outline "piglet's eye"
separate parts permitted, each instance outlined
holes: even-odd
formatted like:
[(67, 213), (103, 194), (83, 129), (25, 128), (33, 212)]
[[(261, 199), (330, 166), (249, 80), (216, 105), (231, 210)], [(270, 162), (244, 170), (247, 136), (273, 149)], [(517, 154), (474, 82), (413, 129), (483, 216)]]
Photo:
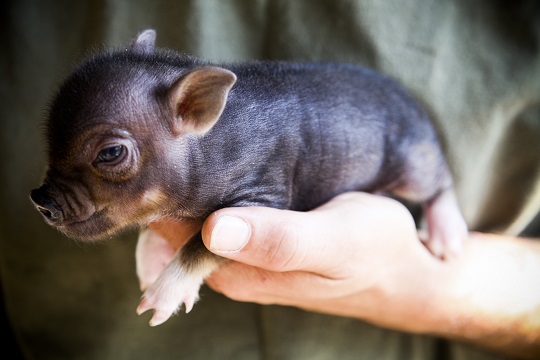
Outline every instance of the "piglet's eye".
[(114, 146), (109, 146), (102, 149), (98, 154), (95, 160), (95, 163), (103, 163), (112, 164), (121, 161), (125, 155), (126, 151), (125, 147), (122, 145), (112, 145)]

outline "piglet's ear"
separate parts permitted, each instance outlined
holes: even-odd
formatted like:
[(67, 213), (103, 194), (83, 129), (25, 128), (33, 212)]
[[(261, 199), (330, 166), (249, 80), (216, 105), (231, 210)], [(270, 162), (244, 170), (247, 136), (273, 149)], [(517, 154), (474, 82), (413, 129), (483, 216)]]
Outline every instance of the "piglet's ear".
[(132, 41), (130, 47), (132, 51), (143, 53), (148, 53), (153, 52), (155, 47), (156, 35), (156, 31), (152, 29), (148, 29), (139, 33)]
[(229, 92), (236, 81), (236, 75), (230, 71), (219, 67), (204, 67), (191, 72), (179, 79), (172, 87), (169, 92), (169, 100), (173, 110), (174, 118), (173, 130), (177, 136), (183, 133), (190, 133), (203, 134), (210, 130), (218, 120), (222, 113), (226, 103)]

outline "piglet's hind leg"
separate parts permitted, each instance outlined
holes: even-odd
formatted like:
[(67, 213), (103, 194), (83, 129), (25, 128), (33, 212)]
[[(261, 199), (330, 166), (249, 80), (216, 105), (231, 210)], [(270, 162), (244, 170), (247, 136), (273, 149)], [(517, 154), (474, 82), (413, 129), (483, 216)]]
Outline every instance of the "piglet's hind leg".
[(143, 298), (137, 309), (139, 315), (148, 310), (154, 309), (154, 313), (150, 322), (151, 327), (161, 324), (167, 320), (180, 309), (183, 303), (187, 312), (191, 311), (192, 307), (199, 297), (199, 290), (205, 278), (218, 267), (223, 259), (211, 253), (205, 248), (201, 238), (201, 234), (199, 233), (188, 241), (188, 243), (177, 252), (172, 260), (165, 268), (158, 278), (146, 291), (143, 295)]
[(447, 259), (457, 256), (461, 253), (463, 241), (467, 238), (467, 225), (459, 209), (455, 194), (452, 189), (447, 189), (428, 202), (425, 207), (429, 238), (426, 241), (426, 245), (435, 256)]

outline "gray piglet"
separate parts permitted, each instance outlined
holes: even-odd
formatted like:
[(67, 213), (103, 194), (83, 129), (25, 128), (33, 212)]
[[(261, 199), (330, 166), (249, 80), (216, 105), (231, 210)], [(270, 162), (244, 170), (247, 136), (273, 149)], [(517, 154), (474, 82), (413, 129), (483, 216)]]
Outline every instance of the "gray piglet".
[[(467, 229), (454, 195), (451, 176), (430, 120), (420, 106), (396, 83), (372, 71), (353, 65), (274, 62), (252, 62), (232, 64), (215, 64), (155, 47), (155, 31), (147, 30), (139, 34), (126, 49), (102, 52), (87, 60), (66, 79), (52, 102), (46, 129), (49, 166), (42, 186), (30, 192), (32, 200), (47, 222), (71, 238), (90, 241), (106, 237), (128, 227), (141, 226), (138, 249), (150, 249), (164, 239), (148, 228), (148, 224), (159, 221), (188, 221), (201, 223), (212, 211), (231, 206), (263, 206), (307, 212), (343, 192), (357, 190), (387, 194), (423, 204), (428, 228), (428, 247), (438, 256), (445, 257), (458, 252)], [(138, 312), (155, 309), (151, 325), (163, 323), (184, 304), (188, 312), (197, 299), (200, 284), (225, 260), (205, 250), (199, 231), (182, 247), (146, 290)]]

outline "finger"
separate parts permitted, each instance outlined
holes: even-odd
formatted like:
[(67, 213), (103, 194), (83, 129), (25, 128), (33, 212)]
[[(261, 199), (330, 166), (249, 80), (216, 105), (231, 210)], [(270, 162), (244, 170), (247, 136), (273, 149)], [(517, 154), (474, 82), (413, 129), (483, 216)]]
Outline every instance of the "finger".
[[(247, 264), (273, 271), (293, 271), (297, 270), (321, 273), (338, 277), (343, 273), (342, 263), (357, 252), (362, 250), (362, 246), (358, 244), (362, 236), (369, 237), (375, 228), (387, 227), (389, 211), (396, 208), (399, 216), (407, 212), (405, 208), (393, 200), (363, 193), (349, 193), (337, 197), (326, 204), (310, 212), (299, 212), (261, 207), (229, 208), (220, 210), (212, 214), (203, 225), (203, 240), (209, 250), (221, 256)], [(334, 273), (336, 267), (341, 269)]]
[(203, 240), (209, 250), (221, 256), (255, 266), (274, 271), (285, 271), (302, 270), (315, 271), (325, 264), (324, 255), (328, 254), (328, 245), (321, 241), (321, 234), (317, 232), (312, 219), (303, 213), (260, 207), (250, 207), (248, 208), (232, 208), (221, 210), (211, 215), (203, 226)]
[(284, 272), (274, 272), (236, 262), (231, 262), (221, 268), (205, 280), (212, 289), (236, 301), (251, 302), (262, 304), (296, 305), (308, 301), (317, 301), (343, 295), (342, 287), (335, 285), (342, 280), (333, 280), (310, 273), (298, 271)]
[(300, 272), (293, 272), (277, 273), (249, 266), (235, 262), (231, 262), (205, 280), (209, 287), (233, 300), (238, 301), (256, 303), (266, 305), (276, 305), (293, 306), (307, 310), (350, 317), (354, 313), (370, 304), (366, 297), (358, 297), (353, 285), (342, 281), (318, 277), (310, 273)]

